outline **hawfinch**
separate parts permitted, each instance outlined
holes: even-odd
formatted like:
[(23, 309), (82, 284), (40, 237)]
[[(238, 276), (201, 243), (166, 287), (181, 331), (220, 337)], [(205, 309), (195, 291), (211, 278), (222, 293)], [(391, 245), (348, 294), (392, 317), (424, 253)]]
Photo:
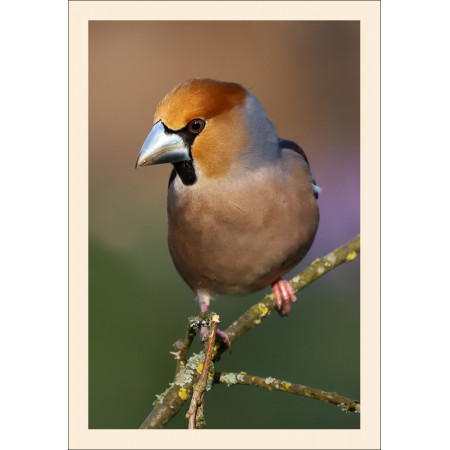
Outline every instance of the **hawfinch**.
[(195, 292), (202, 311), (207, 311), (210, 301), (215, 294), (247, 294), (271, 285), (277, 301), (277, 308), (281, 315), (290, 314), (290, 301), (296, 301), (292, 286), (281, 277), (296, 266), (304, 257), (312, 245), (319, 223), (317, 199), (320, 189), (316, 185), (305, 154), (297, 144), (277, 137), (275, 126), (269, 121), (262, 106), (254, 95), (238, 84), (207, 79), (194, 79), (182, 83), (165, 96), (158, 106), (154, 118), (154, 125), (144, 143), (137, 159), (136, 167), (157, 164), (172, 163), (174, 167), (169, 179), (168, 196), (168, 239), (170, 254), (180, 275)]

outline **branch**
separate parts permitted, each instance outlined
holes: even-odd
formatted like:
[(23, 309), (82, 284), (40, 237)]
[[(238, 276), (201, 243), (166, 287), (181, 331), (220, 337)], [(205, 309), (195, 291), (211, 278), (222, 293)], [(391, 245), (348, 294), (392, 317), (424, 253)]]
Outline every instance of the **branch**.
[[(316, 259), (311, 265), (298, 275), (290, 280), (295, 292), (299, 292), (307, 286), (331, 270), (343, 263), (352, 261), (356, 257), (360, 250), (360, 238), (359, 235), (352, 240), (320, 259)], [(274, 294), (269, 294), (262, 301), (253, 306), (224, 331), (228, 334), (231, 344), (246, 332), (260, 323), (262, 319), (268, 315), (272, 310), (276, 309), (276, 300)], [(223, 352), (223, 347), (220, 352)]]
[[(205, 351), (192, 355), (176, 376), (174, 382), (169, 385), (165, 392), (158, 396), (153, 409), (140, 427), (141, 429), (152, 428), (162, 428), (179, 410), (187, 399), (199, 377), (200, 372), (199, 368), (205, 357)], [(301, 273), (290, 280), (296, 293), (331, 270), (343, 263), (352, 261), (360, 251), (360, 237), (358, 236), (351, 241), (330, 253), (321, 259), (317, 259)], [(275, 296), (271, 294), (266, 296), (263, 300), (250, 308), (230, 326), (225, 330), (232, 344), (245, 333), (260, 323), (276, 306)], [(215, 358), (216, 362), (221, 354), (227, 348), (223, 344), (218, 350)]]
[(209, 338), (208, 340), (205, 358), (200, 379), (194, 388), (194, 391), (189, 409), (186, 417), (189, 421), (189, 429), (201, 428), (207, 424), (204, 417), (204, 397), (207, 387), (208, 377), (211, 366), (214, 346), (219, 319), (219, 315), (213, 315), (211, 319), (211, 324)]
[(271, 377), (261, 377), (248, 375), (244, 372), (236, 373), (216, 372), (214, 379), (214, 383), (224, 384), (228, 386), (236, 384), (255, 386), (271, 390), (283, 391), (306, 397), (312, 398), (334, 404), (342, 408), (343, 412), (360, 412), (360, 402), (341, 396), (336, 393), (332, 393), (297, 384), (294, 384)]
[(188, 352), (196, 334), (196, 330), (202, 326), (209, 326), (209, 322), (211, 319), (211, 312), (201, 312), (198, 317), (188, 317), (188, 324), (185, 338), (183, 341), (179, 340), (174, 343), (173, 346), (178, 351), (174, 352), (170, 352), (170, 354), (174, 355), (177, 361), (176, 374), (180, 372), (181, 368), (185, 366)]

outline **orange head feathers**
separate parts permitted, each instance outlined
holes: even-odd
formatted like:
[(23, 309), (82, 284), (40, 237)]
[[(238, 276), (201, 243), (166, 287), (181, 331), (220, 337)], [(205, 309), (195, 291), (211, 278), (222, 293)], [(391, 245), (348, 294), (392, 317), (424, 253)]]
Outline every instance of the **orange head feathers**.
[[(258, 154), (259, 149), (265, 147), (258, 144), (258, 140), (264, 139), (264, 143), (271, 142), (275, 149), (277, 142), (275, 129), (265, 116), (265, 112), (257, 99), (239, 84), (205, 79), (194, 79), (182, 83), (165, 96), (158, 106), (154, 118), (154, 126), (141, 151), (136, 166), (172, 162), (183, 183), (187, 185), (195, 183), (199, 177), (212, 178), (219, 178), (228, 174), (233, 166), (240, 167), (253, 165), (251, 160), (265, 155)], [(255, 117), (258, 125), (254, 126)]]
[(247, 93), (243, 87), (236, 83), (222, 82), (209, 79), (193, 79), (180, 84), (164, 97), (158, 106), (154, 118), (154, 123), (162, 120), (168, 128), (175, 131), (183, 128), (192, 120), (198, 118), (208, 120), (244, 103)]

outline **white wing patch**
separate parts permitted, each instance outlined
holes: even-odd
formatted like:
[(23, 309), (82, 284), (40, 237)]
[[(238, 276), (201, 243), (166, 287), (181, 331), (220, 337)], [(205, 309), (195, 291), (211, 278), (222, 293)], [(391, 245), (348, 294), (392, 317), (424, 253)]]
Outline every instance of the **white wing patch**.
[(317, 198), (318, 196), (322, 191), (322, 188), (318, 186), (313, 183), (312, 184), (314, 193)]

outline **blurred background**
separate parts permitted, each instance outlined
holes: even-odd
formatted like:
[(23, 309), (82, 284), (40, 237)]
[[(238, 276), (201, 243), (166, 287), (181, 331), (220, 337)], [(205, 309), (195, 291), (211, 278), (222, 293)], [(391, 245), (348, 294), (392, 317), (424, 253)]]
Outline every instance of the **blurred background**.
[[(313, 261), (359, 234), (360, 170), (359, 126), (360, 74), (359, 22), (319, 21), (248, 22), (142, 21), (89, 21), (89, 428), (138, 428), (150, 411), (156, 394), (160, 394), (173, 379), (175, 362), (169, 353), (175, 341), (184, 336), (188, 316), (197, 314), (199, 310), (192, 291), (185, 285), (173, 266), (167, 247), (166, 207), (167, 184), (172, 165), (161, 165), (135, 170), (134, 165), (140, 149), (151, 128), (155, 108), (164, 95), (178, 84), (190, 78), (205, 77), (240, 83), (257, 96), (281, 137), (297, 142), (306, 152), (317, 182), (323, 189), (319, 199), (321, 221), (315, 242), (305, 259), (290, 275), (296, 274)], [(275, 313), (233, 345), (233, 356), (224, 355), (216, 366), (217, 370), (246, 372), (253, 375), (269, 376), (330, 391), (355, 399), (360, 399), (360, 345), (359, 258), (337, 268), (301, 292), (289, 317), (282, 319)], [(253, 387), (217, 385), (206, 396), (207, 428), (359, 428), (359, 415), (344, 413), (336, 406), (282, 392), (272, 392)], [(210, 309), (220, 314), (222, 330), (268, 292), (269, 288), (242, 298), (219, 296)], [(185, 428), (188, 403), (166, 428)], [(193, 350), (198, 351), (201, 345), (196, 340)]]

